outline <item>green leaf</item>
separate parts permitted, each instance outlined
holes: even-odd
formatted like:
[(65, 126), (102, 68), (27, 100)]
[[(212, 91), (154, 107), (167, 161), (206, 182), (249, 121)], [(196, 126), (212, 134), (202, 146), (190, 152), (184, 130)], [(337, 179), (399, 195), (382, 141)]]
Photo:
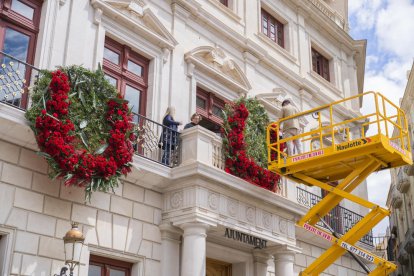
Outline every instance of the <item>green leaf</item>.
[(49, 154), (44, 152), (39, 151), (37, 152), (36, 153), (36, 154), (43, 157), (47, 159), (53, 159)]
[(42, 98), (43, 108), (46, 109), (46, 104), (44, 95), (42, 95)]
[(78, 96), (81, 101), (82, 105), (86, 106), (86, 102), (84, 97), (83, 94), (82, 90), (79, 90), (78, 92)]
[(90, 147), (88, 145), (88, 139), (86, 135), (82, 130), (80, 133), (78, 133), (83, 143), (86, 147), (86, 148)]
[(93, 102), (92, 100), (92, 105), (95, 110), (96, 108), (96, 98), (95, 91), (93, 90), (91, 90), (92, 98)]
[(74, 175), (69, 173), (64, 176), (64, 180), (67, 181), (71, 179)]
[(108, 147), (109, 146), (106, 142), (106, 144), (104, 144), (97, 149), (96, 150), (94, 153), (94, 154), (98, 155), (103, 153)]

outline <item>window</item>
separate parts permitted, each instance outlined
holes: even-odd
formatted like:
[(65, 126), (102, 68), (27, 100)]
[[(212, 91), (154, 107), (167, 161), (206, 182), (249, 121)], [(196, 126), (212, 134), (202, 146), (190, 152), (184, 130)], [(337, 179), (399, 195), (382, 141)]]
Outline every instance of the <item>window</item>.
[(88, 276), (131, 276), (132, 263), (106, 258), (104, 257), (91, 255), (90, 258), (89, 268), (88, 272)]
[(313, 70), (321, 76), (328, 81), (330, 81), (329, 64), (329, 60), (313, 48), (311, 49), (312, 53), (312, 64)]
[[(36, 40), (39, 30), (40, 13), (43, 0), (5, 0), (0, 2), (0, 50), (3, 52), (29, 64), (33, 64), (34, 58)], [(7, 90), (0, 90), (0, 100), (5, 99), (7, 102), (25, 109), (27, 102), (27, 93), (20, 92), (27, 92), (27, 86), (22, 83), (18, 90), (14, 91)], [(30, 83), (31, 71), (29, 67), (21, 67), (18, 69), (13, 66), (14, 70), (19, 70), (22, 77)], [(10, 58), (0, 55), (0, 63), (18, 67), (18, 64), (10, 65)]]
[(262, 9), (261, 13), (262, 29), (262, 33), (264, 34), (279, 45), (279, 46), (284, 47), (284, 25), (267, 12), (266, 11)]
[[(109, 82), (116, 87), (120, 94), (128, 101), (133, 113), (135, 114), (145, 115), (146, 101), (146, 95), (148, 84), (148, 72), (149, 60), (136, 53), (129, 47), (121, 44), (107, 37), (106, 37), (105, 42), (103, 66), (106, 77)], [(135, 120), (138, 120), (137, 116), (135, 115)]]
[(223, 111), (225, 104), (225, 102), (217, 97), (212, 93), (206, 91), (201, 88), (197, 87), (196, 106), (196, 111), (201, 115), (203, 119), (200, 123), (200, 125), (216, 133), (220, 132), (221, 126), (223, 122)]

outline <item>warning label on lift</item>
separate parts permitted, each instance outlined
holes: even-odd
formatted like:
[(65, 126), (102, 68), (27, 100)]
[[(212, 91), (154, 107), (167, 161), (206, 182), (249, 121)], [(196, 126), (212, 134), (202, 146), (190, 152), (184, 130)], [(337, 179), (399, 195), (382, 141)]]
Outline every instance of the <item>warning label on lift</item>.
[[(354, 253), (354, 254), (363, 258), (370, 262), (374, 262), (374, 257), (373, 255), (362, 250), (350, 244), (343, 241), (339, 243), (339, 246), (350, 252)], [(304, 229), (323, 238), (328, 241), (333, 242), (335, 238), (331, 235), (307, 223), (306, 222), (303, 226)]]
[(306, 222), (303, 226), (306, 230), (319, 236), (331, 242), (334, 240), (333, 236), (323, 231), (322, 231), (315, 227), (307, 223)]
[(324, 150), (320, 150), (313, 152), (296, 156), (292, 158), (292, 162), (296, 162), (311, 158), (322, 155), (324, 154)]
[(403, 149), (397, 144), (391, 141), (389, 141), (390, 146), (392, 147), (401, 153), (405, 155), (406, 153), (404, 149)]
[(351, 141), (344, 144), (337, 145), (336, 148), (337, 151), (345, 150), (347, 149), (356, 147), (364, 145), (371, 142), (372, 140), (369, 138), (362, 138), (362, 139)]
[(356, 247), (349, 244), (345, 242), (341, 242), (340, 245), (343, 248), (350, 252), (354, 253), (354, 254), (363, 258), (370, 262), (374, 263), (374, 256), (366, 252), (361, 250)]

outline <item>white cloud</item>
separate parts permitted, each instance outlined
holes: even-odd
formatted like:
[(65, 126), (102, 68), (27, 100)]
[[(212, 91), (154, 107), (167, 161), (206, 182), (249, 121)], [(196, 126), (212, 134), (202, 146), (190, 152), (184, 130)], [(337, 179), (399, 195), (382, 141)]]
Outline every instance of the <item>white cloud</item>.
[(349, 0), (349, 14), (355, 16), (356, 22), (350, 27), (357, 32), (363, 31), (364, 30), (368, 30), (372, 29), (375, 25), (377, 19), (377, 15), (380, 9), (384, 3), (384, 0)]
[[(381, 93), (396, 104), (399, 105), (399, 100), (403, 95), (407, 80), (407, 72), (411, 67), (414, 56), (414, 35), (412, 35), (414, 28), (414, 4), (412, 0), (349, 0), (349, 14), (352, 21), (351, 23), (352, 33), (358, 36), (368, 36), (368, 54), (366, 64), (366, 69), (364, 91), (376, 91)], [(385, 170), (371, 175), (367, 180), (369, 196), (371, 201), (381, 206), (385, 206), (387, 196), (391, 180), (389, 170)], [(384, 234), (388, 225), (388, 219), (385, 219), (374, 228), (374, 235)], [(366, 101), (363, 107), (363, 112), (368, 112), (373, 110), (373, 105)]]
[[(380, 206), (385, 207), (389, 188), (391, 182), (391, 178), (388, 170), (384, 170), (386, 171), (381, 171), (370, 175), (367, 180), (367, 184), (369, 193), (369, 200), (379, 205)], [(379, 236), (384, 235), (389, 224), (388, 218), (384, 218), (373, 230), (373, 236)]]
[(408, 0), (390, 0), (385, 8), (383, 8), (378, 12), (378, 16), (376, 24), (376, 33), (378, 40), (378, 44), (381, 50), (388, 51), (403, 59), (411, 58), (414, 57), (414, 36), (412, 35), (414, 28), (414, 3), (412, 3)]

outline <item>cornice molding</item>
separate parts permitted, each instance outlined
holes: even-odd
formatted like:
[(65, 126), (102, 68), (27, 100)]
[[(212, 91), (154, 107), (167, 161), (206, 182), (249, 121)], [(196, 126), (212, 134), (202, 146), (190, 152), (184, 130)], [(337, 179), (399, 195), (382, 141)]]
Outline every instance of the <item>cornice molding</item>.
[(225, 52), (220, 47), (205, 46), (201, 46), (185, 54), (184, 57), (187, 63), (195, 65), (195, 69), (204, 73), (215, 76), (215, 78), (220, 78), (221, 80), (237, 90), (237, 92), (247, 94), (252, 88), (247, 78), (241, 68), (234, 60), (227, 56)]
[[(134, 1), (132, 0), (128, 1), (90, 0), (93, 7), (101, 13), (100, 17), (105, 16), (114, 20), (133, 30), (153, 43), (158, 45), (162, 48), (166, 48), (172, 51), (178, 43), (174, 37), (151, 10), (145, 6), (145, 1)], [(98, 25), (101, 21), (100, 18), (94, 20)]]

